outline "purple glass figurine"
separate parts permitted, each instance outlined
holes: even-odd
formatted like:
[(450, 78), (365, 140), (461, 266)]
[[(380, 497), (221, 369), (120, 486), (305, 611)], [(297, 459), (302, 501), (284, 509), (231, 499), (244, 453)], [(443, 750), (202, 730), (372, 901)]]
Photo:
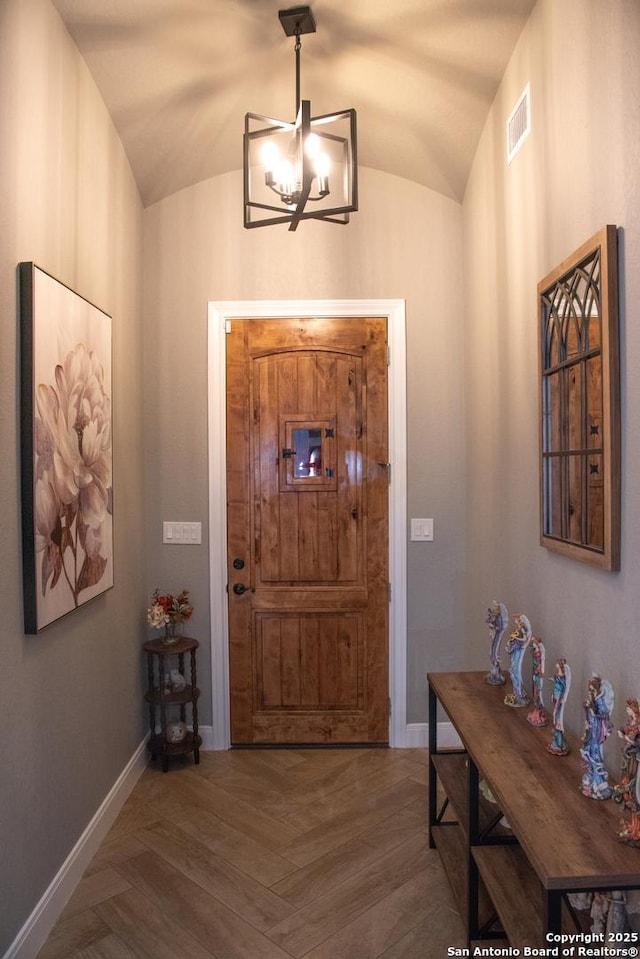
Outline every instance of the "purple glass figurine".
[(564, 707), (571, 684), (571, 671), (566, 659), (562, 658), (556, 661), (552, 695), (553, 709), (553, 725), (554, 733), (553, 740), (546, 746), (549, 752), (557, 756), (564, 756), (568, 754), (570, 749), (565, 737), (563, 719)]
[(518, 614), (515, 618), (515, 627), (506, 646), (506, 650), (510, 656), (510, 675), (513, 691), (505, 696), (504, 701), (506, 705), (516, 708), (524, 707), (530, 704), (531, 700), (524, 688), (522, 677), (522, 662), (525, 650), (531, 641), (532, 631), (529, 619), (523, 614)]
[(594, 673), (588, 683), (587, 699), (584, 704), (585, 714), (585, 726), (580, 753), (583, 761), (584, 769), (581, 788), (584, 795), (594, 799), (609, 799), (613, 793), (603, 761), (603, 744), (612, 731), (611, 714), (614, 703), (613, 688), (609, 682)]
[(490, 658), (492, 666), (490, 672), (486, 675), (485, 680), (489, 685), (503, 685), (506, 681), (500, 665), (500, 647), (503, 635), (508, 624), (509, 616), (507, 608), (504, 604), (494, 600), (488, 608), (486, 621), (490, 628), (489, 632), (491, 637)]
[(533, 637), (531, 641), (531, 649), (533, 661), (533, 674), (532, 678), (533, 694), (533, 707), (527, 716), (527, 721), (532, 725), (536, 727), (543, 727), (547, 726), (549, 721), (544, 707), (543, 698), (543, 689), (545, 662), (545, 649), (543, 644), (537, 637)]

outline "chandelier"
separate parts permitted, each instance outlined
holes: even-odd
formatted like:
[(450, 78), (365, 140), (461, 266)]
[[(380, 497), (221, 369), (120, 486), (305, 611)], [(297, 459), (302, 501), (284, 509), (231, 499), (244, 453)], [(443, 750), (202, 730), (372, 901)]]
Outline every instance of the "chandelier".
[(309, 6), (302, 6), (278, 12), (285, 35), (295, 37), (296, 116), (295, 122), (283, 121), (252, 113), (246, 113), (243, 147), (244, 199), (244, 226), (248, 228), (289, 222), (289, 230), (296, 230), (300, 220), (319, 219), (342, 224), (349, 223), (349, 213), (358, 209), (357, 176), (356, 112), (352, 109), (312, 118), (310, 101), (300, 99), (300, 67), (301, 35), (316, 32), (316, 24)]

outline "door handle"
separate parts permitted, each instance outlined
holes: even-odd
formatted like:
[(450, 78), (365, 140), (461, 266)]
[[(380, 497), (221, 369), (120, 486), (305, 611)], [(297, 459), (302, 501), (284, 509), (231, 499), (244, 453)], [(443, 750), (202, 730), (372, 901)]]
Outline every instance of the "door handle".
[(237, 595), (241, 595), (248, 591), (250, 587), (246, 587), (243, 583), (237, 583), (233, 585), (233, 592)]

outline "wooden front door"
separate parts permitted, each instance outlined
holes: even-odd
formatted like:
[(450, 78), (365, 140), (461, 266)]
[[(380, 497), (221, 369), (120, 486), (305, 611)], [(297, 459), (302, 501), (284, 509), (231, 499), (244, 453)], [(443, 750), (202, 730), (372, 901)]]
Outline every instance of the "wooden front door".
[(387, 743), (389, 713), (388, 634), (387, 322), (385, 318), (233, 320), (227, 338), (227, 494), (231, 728), (231, 744), (342, 743)]

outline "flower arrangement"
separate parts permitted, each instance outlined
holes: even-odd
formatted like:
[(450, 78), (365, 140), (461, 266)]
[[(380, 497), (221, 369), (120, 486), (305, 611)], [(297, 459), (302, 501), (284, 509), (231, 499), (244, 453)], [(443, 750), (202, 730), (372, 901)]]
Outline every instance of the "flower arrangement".
[(169, 624), (181, 623), (189, 619), (193, 612), (193, 606), (189, 600), (189, 591), (185, 589), (175, 596), (168, 594), (160, 594), (158, 588), (153, 593), (152, 604), (147, 610), (147, 621), (153, 627), (159, 629)]

